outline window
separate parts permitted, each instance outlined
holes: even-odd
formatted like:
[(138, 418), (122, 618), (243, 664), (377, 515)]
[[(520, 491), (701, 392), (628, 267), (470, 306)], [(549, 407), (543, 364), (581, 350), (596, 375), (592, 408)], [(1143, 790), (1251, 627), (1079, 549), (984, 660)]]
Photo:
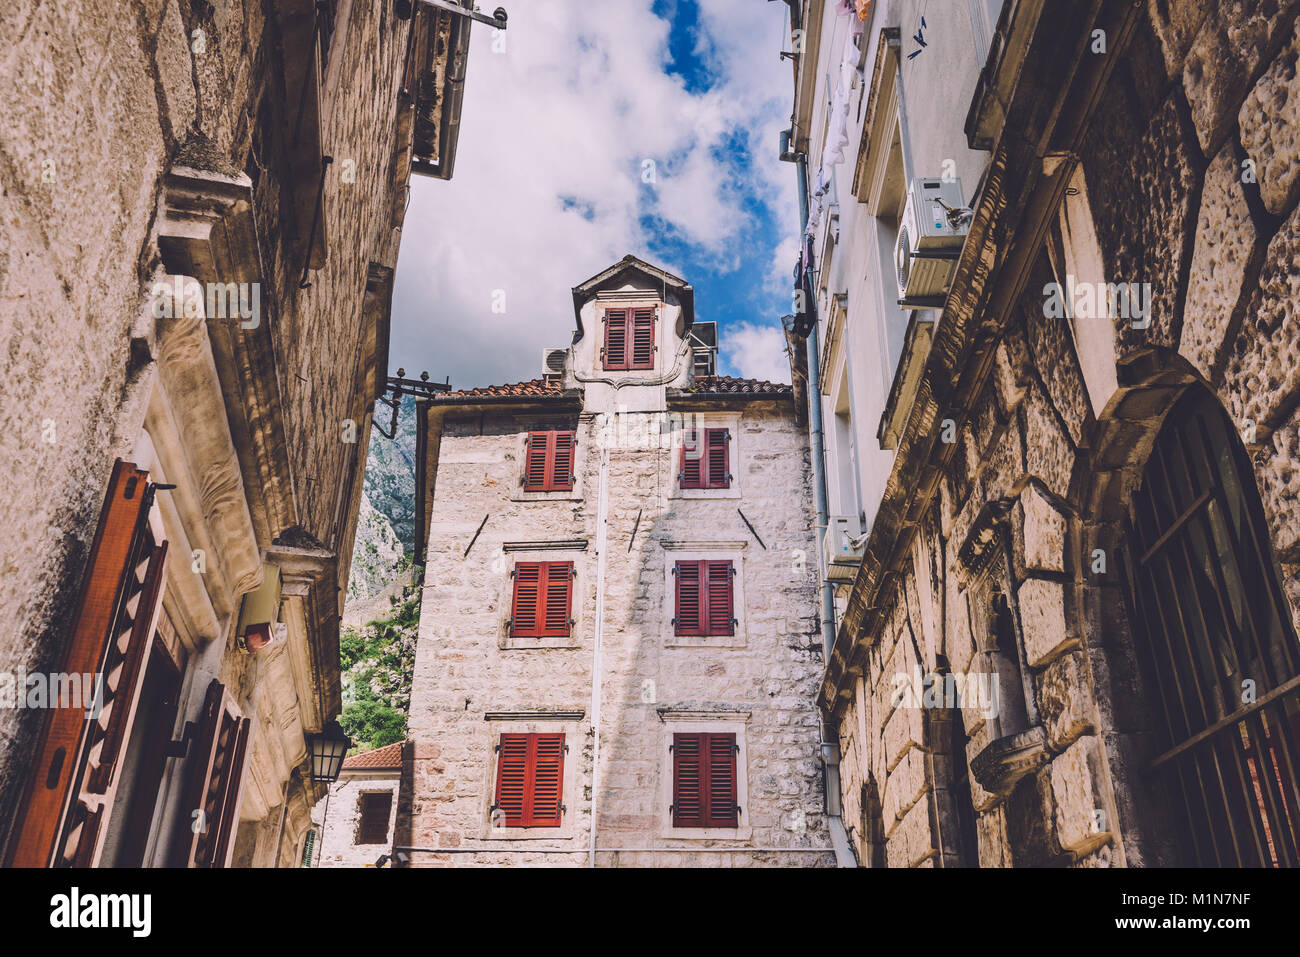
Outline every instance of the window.
[(604, 317), (604, 345), (602, 349), (604, 370), (648, 370), (654, 368), (656, 310), (653, 308), (607, 310)]
[(526, 440), (526, 461), (523, 480), (525, 491), (571, 491), (574, 486), (574, 456), (576, 440), (575, 431), (571, 430), (530, 431)]
[(514, 583), (510, 632), (511, 637), (568, 637), (571, 630), (571, 604), (574, 567), (572, 562), (520, 562), (513, 569)]
[(392, 791), (362, 793), (358, 797), (358, 806), (359, 821), (354, 844), (358, 845), (387, 843), (389, 818), (392, 805)]
[(562, 803), (563, 762), (566, 749), (564, 733), (506, 733), (499, 736), (496, 794), (491, 813), (494, 824), (499, 827), (559, 827), (565, 807)]
[(733, 828), (737, 826), (740, 809), (737, 803), (737, 737), (735, 733), (674, 733), (673, 738), (673, 802), (671, 810), (673, 827), (716, 827)]
[(695, 561), (677, 561), (674, 568), (676, 600), (673, 623), (675, 635), (708, 636), (734, 635), (735, 631), (733, 584), (734, 570), (731, 560), (699, 560)]
[(1181, 399), (1165, 420), (1129, 505), (1128, 549), (1124, 553), (1128, 600), (1133, 616), (1140, 675), (1153, 704), (1157, 756), (1151, 765), (1165, 793), (1164, 805), (1186, 863), (1197, 866), (1272, 867), (1300, 865), (1300, 681), (1300, 647), (1280, 585), (1251, 465), (1229, 418), (1211, 393), (1195, 389)]
[[(234, 700), (223, 684), (214, 679), (209, 683), (194, 742), (190, 747), (188, 789), (184, 807), (196, 809), (197, 815), (178, 818), (177, 825), (181, 840), (177, 842), (177, 850), (186, 854), (179, 866), (194, 867), (226, 867), (233, 836), (238, 825), (238, 806), (251, 719), (243, 717)], [(195, 823), (200, 829), (194, 832)]]
[(685, 489), (730, 488), (732, 475), (729, 471), (729, 456), (730, 430), (724, 427), (699, 430), (689, 430), (683, 435), (679, 476), (679, 487)]

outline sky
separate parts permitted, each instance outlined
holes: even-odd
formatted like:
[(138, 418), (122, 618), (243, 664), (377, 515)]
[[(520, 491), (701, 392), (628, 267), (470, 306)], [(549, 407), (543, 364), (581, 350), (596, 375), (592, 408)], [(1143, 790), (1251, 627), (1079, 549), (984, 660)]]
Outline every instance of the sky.
[(390, 367), (464, 388), (523, 381), (540, 376), (542, 349), (568, 346), (575, 328), (570, 289), (630, 253), (668, 270), (695, 286), (696, 320), (719, 322), (719, 373), (790, 382), (779, 316), (790, 311), (790, 277), (797, 254), (797, 198), (794, 166), (778, 160), (780, 130), (788, 127), (793, 88), (789, 63), (778, 58), (788, 31), (786, 4), (761, 0), (622, 0), (592, 4), (563, 0), (501, 0), (510, 15), (504, 35), (478, 23), (473, 25), (456, 164), (450, 182), (414, 175), (395, 281)]

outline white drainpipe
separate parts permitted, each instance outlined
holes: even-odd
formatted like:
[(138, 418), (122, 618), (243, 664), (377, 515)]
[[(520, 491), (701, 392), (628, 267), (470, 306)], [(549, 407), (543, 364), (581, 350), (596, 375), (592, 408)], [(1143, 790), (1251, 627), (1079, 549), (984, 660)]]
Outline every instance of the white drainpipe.
[(593, 635), (591, 727), (593, 736), (592, 794), (590, 808), (590, 843), (587, 866), (594, 868), (596, 864), (597, 832), (597, 811), (599, 788), (599, 769), (602, 680), (601, 669), (601, 653), (605, 596), (609, 451), (611, 421), (608, 413), (603, 413), (600, 434), (601, 455), (600, 462), (596, 539), (597, 555), (596, 600)]

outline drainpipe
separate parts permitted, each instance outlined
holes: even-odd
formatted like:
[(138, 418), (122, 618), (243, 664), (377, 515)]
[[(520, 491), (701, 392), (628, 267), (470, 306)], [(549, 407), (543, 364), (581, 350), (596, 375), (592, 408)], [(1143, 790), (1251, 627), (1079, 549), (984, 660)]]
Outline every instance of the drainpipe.
[[(816, 511), (819, 577), (821, 577), (821, 627), (825, 662), (829, 660), (835, 637), (833, 586), (820, 571), (828, 522), (828, 500), (826, 488), (822, 409), (820, 399), (820, 372), (816, 302), (811, 297), (804, 305), (811, 313), (811, 326), (807, 338), (809, 423), (812, 471)], [(841, 817), (838, 730), (823, 719), (821, 729), (821, 757), (823, 763), (827, 822), (838, 867), (857, 867)], [(796, 166), (800, 217), (800, 237), (801, 251), (807, 248), (804, 238), (809, 216), (809, 197), (806, 153), (797, 150), (797, 143), (793, 142), (796, 130), (782, 132), (782, 160), (793, 160)], [(792, 31), (801, 27), (801, 0), (786, 0), (790, 10)], [(812, 263), (806, 260), (802, 266), (807, 288), (812, 289)]]
[(588, 856), (588, 867), (596, 867), (597, 831), (597, 810), (599, 789), (601, 704), (602, 690), (601, 659), (606, 572), (608, 494), (609, 446), (612, 437), (609, 413), (602, 413), (602, 424), (599, 430), (601, 450), (598, 495), (596, 539), (597, 553), (596, 601), (593, 636), (591, 727), (593, 738), (592, 788), (590, 810), (590, 842)]

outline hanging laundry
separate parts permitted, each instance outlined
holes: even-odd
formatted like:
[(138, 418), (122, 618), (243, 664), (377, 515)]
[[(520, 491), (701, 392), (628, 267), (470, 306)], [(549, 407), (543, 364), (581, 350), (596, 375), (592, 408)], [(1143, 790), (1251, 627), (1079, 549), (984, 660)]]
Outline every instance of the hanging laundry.
[(872, 4), (872, 0), (855, 0), (854, 4), (859, 21), (865, 21), (869, 16)]

